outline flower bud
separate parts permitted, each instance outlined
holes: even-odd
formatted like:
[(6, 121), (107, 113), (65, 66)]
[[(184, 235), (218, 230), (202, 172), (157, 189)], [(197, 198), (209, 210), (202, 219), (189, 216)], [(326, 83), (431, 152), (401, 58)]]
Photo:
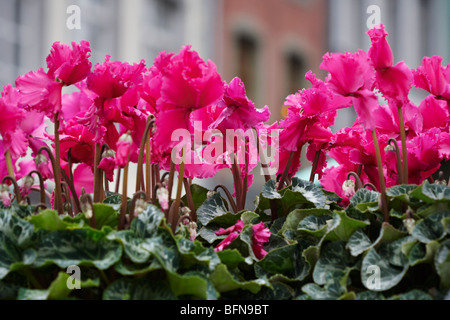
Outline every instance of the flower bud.
[(406, 229), (410, 235), (412, 232), (415, 226), (415, 220), (411, 218), (407, 218), (403, 220), (403, 224)]
[(161, 187), (156, 190), (156, 196), (160, 205), (163, 210), (167, 210), (169, 207), (169, 194), (167, 189), (163, 187)]
[(390, 144), (388, 144), (384, 149), (384, 151), (385, 153), (393, 151), (395, 152), (395, 147)]
[(6, 184), (0, 184), (0, 199), (5, 207), (9, 207), (11, 204), (11, 200), (9, 190), (9, 186)]
[(137, 216), (140, 214), (147, 208), (148, 204), (144, 199), (139, 198), (139, 199), (136, 200), (135, 203), (134, 215)]
[(196, 237), (197, 233), (197, 225), (196, 223), (192, 221), (193, 222), (189, 222), (188, 227), (187, 225), (190, 236), (189, 239), (191, 240), (189, 241), (194, 241)]
[(355, 190), (355, 183), (353, 180), (349, 179), (350, 180), (345, 180), (342, 186), (342, 191), (343, 189), (344, 195), (345, 197), (350, 198), (354, 195), (356, 191)]
[(213, 190), (209, 190), (207, 193), (207, 199), (211, 198), (213, 195), (217, 193), (217, 192)]

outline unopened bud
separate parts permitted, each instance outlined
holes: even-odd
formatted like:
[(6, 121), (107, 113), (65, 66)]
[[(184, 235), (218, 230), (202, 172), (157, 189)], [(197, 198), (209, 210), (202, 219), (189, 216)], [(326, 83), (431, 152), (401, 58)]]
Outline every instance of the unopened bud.
[(190, 215), (191, 211), (189, 207), (183, 206), (185, 207), (181, 207), (180, 210), (180, 212), (182, 216), (185, 215)]
[(148, 205), (148, 203), (143, 199), (140, 198), (136, 200), (135, 203), (134, 215), (136, 216), (143, 212), (146, 209)]
[(217, 192), (213, 190), (209, 190), (207, 193), (207, 199), (211, 198), (213, 195), (217, 193)]
[(343, 189), (344, 195), (345, 197), (350, 198), (354, 195), (356, 191), (355, 190), (355, 183), (353, 180), (349, 179), (350, 180), (345, 180), (342, 186), (342, 191)]
[(38, 166), (42, 164), (47, 164), (48, 160), (47, 156), (44, 154), (40, 153), (36, 155), (34, 159), (35, 160), (35, 164)]
[(196, 237), (197, 233), (197, 225), (196, 223), (192, 221), (193, 222), (189, 222), (188, 226), (188, 230), (190, 235), (190, 241), (194, 241)]
[(407, 218), (403, 220), (403, 224), (406, 229), (410, 235), (412, 232), (415, 226), (415, 220), (411, 218)]
[(130, 144), (134, 142), (133, 141), (132, 137), (129, 133), (129, 132), (122, 134), (119, 138), (118, 140), (121, 141), (129, 142)]
[(116, 153), (113, 149), (106, 149), (102, 154), (102, 158), (115, 157)]
[(390, 144), (388, 144), (384, 149), (384, 151), (385, 153), (393, 151), (395, 152), (395, 147)]

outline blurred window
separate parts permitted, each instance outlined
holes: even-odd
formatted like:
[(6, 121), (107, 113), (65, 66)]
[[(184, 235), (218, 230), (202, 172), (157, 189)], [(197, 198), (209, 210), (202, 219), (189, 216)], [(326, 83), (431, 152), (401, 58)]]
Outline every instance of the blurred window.
[(303, 89), (304, 83), (303, 78), (304, 80), (304, 68), (305, 66), (303, 60), (299, 54), (291, 52), (287, 54), (285, 59), (286, 67), (286, 86), (287, 94), (291, 94)]
[(244, 82), (247, 96), (252, 100), (256, 99), (255, 98), (256, 93), (255, 82), (256, 84), (257, 65), (258, 45), (256, 40), (254, 37), (247, 35), (239, 34), (236, 38), (237, 60), (237, 76)]

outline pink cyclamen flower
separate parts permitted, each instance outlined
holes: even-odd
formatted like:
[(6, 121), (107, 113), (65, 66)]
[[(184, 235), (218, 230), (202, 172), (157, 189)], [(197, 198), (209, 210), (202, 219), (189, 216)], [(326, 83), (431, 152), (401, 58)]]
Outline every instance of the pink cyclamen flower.
[(163, 187), (161, 187), (156, 190), (156, 196), (160, 205), (163, 210), (167, 210), (169, 207), (169, 194), (167, 188)]
[(263, 249), (263, 244), (268, 242), (270, 237), (271, 233), (269, 229), (265, 227), (263, 222), (258, 223), (252, 226), (253, 235), (252, 240), (252, 248), (255, 255), (257, 259), (262, 259), (267, 253), (268, 252)]
[(53, 119), (54, 115), (61, 110), (61, 95), (63, 84), (54, 80), (54, 78), (47, 73), (42, 68), (35, 71), (31, 71), (18, 77), (15, 82), (16, 86), (21, 94), (21, 102), (24, 106), (25, 109), (33, 109), (42, 112), (51, 119)]
[(243, 230), (244, 224), (242, 220), (238, 220), (236, 224), (226, 229), (221, 228), (217, 231), (215, 231), (216, 236), (217, 235), (226, 235), (228, 236), (224, 239), (216, 246), (215, 251), (221, 251), (223, 250), (231, 244), (231, 242), (237, 238), (242, 230)]
[(372, 44), (368, 51), (368, 54), (376, 71), (376, 86), (383, 94), (388, 99), (396, 100), (398, 104), (405, 104), (408, 100), (408, 94), (412, 84), (413, 78), (413, 74), (407, 65), (402, 61), (393, 66), (393, 55), (390, 47), (386, 39), (388, 34), (384, 29), (383, 23), (368, 31)]
[(323, 61), (319, 67), (329, 72), (326, 80), (328, 86), (336, 93), (345, 96), (351, 95), (359, 90), (364, 89), (371, 90), (375, 79), (375, 74), (367, 53), (360, 49), (357, 52), (353, 53), (346, 52), (345, 54), (339, 53), (329, 53), (323, 56)]
[(53, 43), (50, 53), (46, 58), (48, 70), (48, 74), (54, 78), (60, 80), (66, 85), (74, 84), (84, 79), (90, 73), (92, 64), (89, 60), (91, 49), (88, 41), (82, 41), (78, 44), (72, 41), (72, 49), (69, 45), (58, 42)]
[(223, 132), (228, 129), (247, 129), (256, 127), (256, 126), (269, 120), (270, 114), (268, 106), (266, 106), (260, 110), (256, 108), (254, 104), (246, 95), (245, 86), (241, 79), (235, 77), (226, 87), (223, 99), (219, 104), (223, 106), (223, 110), (219, 117), (210, 127), (219, 129)]
[(100, 162), (98, 166), (99, 169), (102, 169), (105, 174), (106, 179), (110, 181), (114, 181), (114, 170), (116, 165), (115, 156), (115, 151), (111, 149), (108, 149), (103, 152), (101, 161)]
[(443, 97), (448, 100), (450, 97), (450, 69), (448, 64), (446, 67), (441, 67), (442, 57), (436, 55), (431, 57), (424, 57), (421, 65), (417, 69), (413, 71), (414, 79), (414, 85), (425, 90), (438, 97)]
[(103, 63), (97, 63), (94, 68), (93, 72), (88, 75), (87, 80), (87, 88), (96, 93), (100, 97), (107, 99), (116, 98), (121, 96), (131, 87), (136, 85), (142, 81), (142, 74), (145, 70), (145, 61), (141, 60), (139, 64), (135, 63), (131, 65), (129, 63), (117, 61), (111, 62), (110, 60), (111, 56), (107, 55)]
[(137, 150), (137, 148), (133, 142), (131, 135), (127, 134), (129, 133), (124, 133), (119, 139), (116, 145), (117, 146), (116, 157), (116, 165), (121, 168), (125, 167), (130, 160), (131, 155)]

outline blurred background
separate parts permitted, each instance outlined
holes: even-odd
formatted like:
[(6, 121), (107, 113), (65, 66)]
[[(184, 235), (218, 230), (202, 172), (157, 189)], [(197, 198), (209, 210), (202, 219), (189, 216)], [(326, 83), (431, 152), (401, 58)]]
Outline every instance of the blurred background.
[[(446, 65), (450, 56), (450, 1), (445, 0), (215, 0), (0, 0), (0, 86), (12, 83), (18, 75), (46, 66), (45, 59), (54, 41), (69, 43), (73, 41), (87, 40), (91, 42), (93, 64), (104, 60), (106, 54), (112, 55), (112, 60), (137, 62), (143, 59), (150, 65), (161, 50), (178, 52), (184, 44), (191, 44), (204, 60), (211, 59), (216, 65), (224, 80), (229, 81), (237, 75), (245, 82), (248, 97), (259, 107), (269, 106), (272, 114), (271, 122), (281, 119), (286, 111), (283, 106), (286, 96), (308, 86), (304, 78), (305, 73), (310, 70), (323, 80), (325, 74), (319, 67), (325, 52), (353, 52), (360, 48), (366, 51), (369, 47), (368, 23), (375, 12), (367, 9), (375, 7), (379, 9), (378, 16), (389, 34), (388, 40), (393, 50), (395, 63), (404, 59), (411, 69), (420, 66), (423, 56), (441, 55)], [(353, 124), (354, 119), (353, 110), (348, 108), (339, 112), (333, 130)], [(309, 177), (309, 161), (302, 159), (302, 172)], [(420, 101), (423, 93), (412, 91), (412, 102)], [(220, 174), (217, 178), (227, 181), (232, 176), (228, 173)], [(263, 177), (255, 173), (255, 184), (263, 184)], [(260, 188), (254, 185), (253, 192), (259, 192)]]

